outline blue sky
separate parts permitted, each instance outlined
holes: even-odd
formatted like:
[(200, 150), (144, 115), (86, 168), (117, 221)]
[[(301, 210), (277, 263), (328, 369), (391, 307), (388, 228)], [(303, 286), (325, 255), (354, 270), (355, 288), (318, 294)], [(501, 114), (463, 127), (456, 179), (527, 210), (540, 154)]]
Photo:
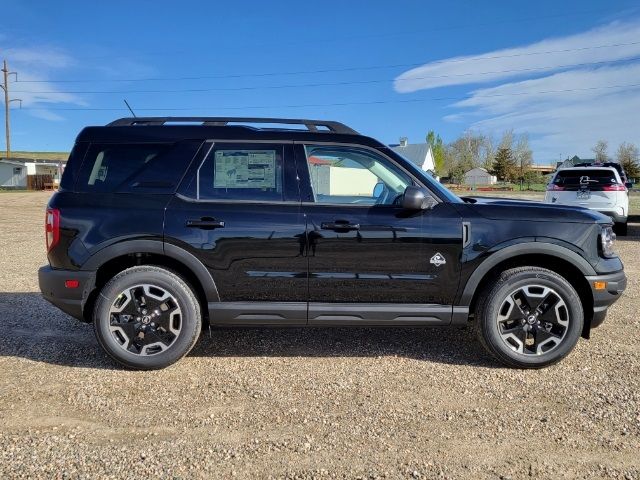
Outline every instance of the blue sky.
[(472, 1), (393, 1), (305, 2), (297, 1), (167, 2), (113, 1), (103, 2), (4, 1), (3, 6), (3, 29), (0, 33), (0, 52), (18, 74), (18, 83), (11, 83), (12, 97), (23, 99), (23, 110), (12, 104), (13, 150), (69, 150), (78, 131), (85, 125), (100, 125), (127, 114), (122, 98), (127, 98), (138, 115), (210, 115), (303, 117), (340, 120), (389, 144), (406, 135), (411, 142), (421, 142), (431, 128), (449, 142), (468, 129), (496, 136), (506, 129), (529, 133), (535, 161), (546, 164), (568, 155), (589, 156), (591, 147), (600, 137), (609, 140), (612, 152), (622, 140), (640, 144), (640, 4), (636, 1)]

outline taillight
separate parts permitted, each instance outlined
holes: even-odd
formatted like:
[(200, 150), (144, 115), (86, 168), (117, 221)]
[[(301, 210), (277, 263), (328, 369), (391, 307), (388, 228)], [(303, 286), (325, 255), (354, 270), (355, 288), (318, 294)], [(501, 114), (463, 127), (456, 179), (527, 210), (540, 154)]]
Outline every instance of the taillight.
[(564, 189), (564, 187), (551, 183), (547, 185), (547, 191), (563, 191)]
[(47, 252), (50, 252), (57, 244), (59, 240), (59, 227), (60, 211), (57, 209), (52, 209), (48, 208), (46, 211), (45, 224), (45, 234), (46, 240)]
[(613, 184), (611, 185), (607, 185), (602, 187), (603, 191), (625, 191), (627, 190), (625, 185), (621, 184)]

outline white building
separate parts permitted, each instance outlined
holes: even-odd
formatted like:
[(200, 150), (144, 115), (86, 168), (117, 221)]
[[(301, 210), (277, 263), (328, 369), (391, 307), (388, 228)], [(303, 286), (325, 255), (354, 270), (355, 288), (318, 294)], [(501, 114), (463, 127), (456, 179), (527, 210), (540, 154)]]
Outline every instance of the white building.
[(435, 170), (435, 164), (431, 146), (427, 143), (413, 144), (409, 144), (407, 137), (402, 137), (399, 144), (390, 146), (393, 150), (425, 171), (434, 174)]
[(26, 188), (27, 184), (27, 168), (24, 163), (5, 159), (0, 159), (0, 188)]
[(58, 161), (54, 161), (16, 157), (9, 158), (0, 157), (0, 188), (20, 188), (41, 189), (47, 186), (55, 187), (59, 184), (64, 167), (64, 163)]
[(497, 177), (489, 173), (486, 169), (478, 167), (473, 169), (469, 171), (464, 174), (464, 184), (472, 186), (476, 186), (493, 185), (497, 183)]

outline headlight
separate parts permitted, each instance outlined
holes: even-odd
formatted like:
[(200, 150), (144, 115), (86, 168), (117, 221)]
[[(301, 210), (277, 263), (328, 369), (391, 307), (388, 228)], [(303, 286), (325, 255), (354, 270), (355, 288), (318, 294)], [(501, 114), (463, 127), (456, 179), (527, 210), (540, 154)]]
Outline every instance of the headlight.
[(612, 227), (608, 226), (603, 228), (600, 234), (600, 244), (603, 257), (612, 257), (616, 256), (613, 248), (616, 239), (616, 235), (613, 231)]

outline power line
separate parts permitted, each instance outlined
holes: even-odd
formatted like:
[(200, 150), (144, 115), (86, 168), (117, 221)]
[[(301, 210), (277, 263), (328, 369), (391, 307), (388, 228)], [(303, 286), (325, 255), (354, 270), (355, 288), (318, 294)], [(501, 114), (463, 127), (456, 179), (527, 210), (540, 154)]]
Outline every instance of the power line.
[(529, 72), (587, 66), (591, 66), (640, 60), (640, 56), (631, 58), (594, 62), (590, 62), (518, 69), (512, 69), (495, 71), (479, 72), (470, 72), (457, 74), (433, 76), (412, 77), (404, 79), (399, 78), (393, 79), (383, 79), (352, 81), (310, 83), (259, 86), (204, 88), (173, 89), (153, 90), (128, 90), (94, 91), (81, 90), (75, 91), (66, 91), (50, 90), (44, 91), (16, 90), (15, 92), (23, 93), (44, 94), (119, 94), (142, 93), (191, 93), (240, 91), (274, 89), (300, 88), (334, 86), (361, 85), (367, 84), (386, 83), (392, 81), (402, 82), (429, 79), (435, 79), (450, 78), (479, 75), (487, 75), (507, 73)]
[(457, 58), (408, 63), (379, 65), (324, 69), (281, 72), (264, 72), (241, 74), (209, 75), (173, 77), (155, 77), (120, 79), (80, 79), (76, 80), (68, 79), (36, 80), (20, 80), (15, 83), (104, 83), (127, 82), (172, 81), (180, 81), (214, 79), (226, 79), (298, 75), (328, 73), (332, 73), (406, 67), (414, 67), (429, 64), (452, 63), (476, 61), (483, 61), (495, 59), (521, 57), (581, 51), (605, 48), (610, 48), (639, 45), (640, 41), (636, 42), (611, 44), (565, 49), (530, 52), (516, 54), (487, 56), (479, 55), (474, 55), (469, 58)]
[[(531, 92), (520, 92), (500, 94), (438, 97), (415, 99), (391, 100), (387, 100), (356, 102), (342, 102), (319, 104), (264, 105), (230, 107), (209, 107), (205, 110), (238, 110), (261, 109), (300, 108), (341, 106), (375, 105), (380, 104), (409, 103), (415, 103), (437, 101), (462, 100), (473, 98), (486, 98), (520, 96), (552, 94), (558, 94), (593, 91), (594, 90), (625, 88), (629, 90), (620, 90), (619, 93), (631, 91), (640, 86), (640, 82), (635, 84), (618, 85), (573, 89), (551, 90)], [(32, 107), (28, 107), (21, 110), (75, 111), (122, 111), (126, 108), (74, 107), (64, 108)], [(172, 108), (137, 108), (138, 111), (193, 111), (201, 109), (203, 107), (176, 107)]]

